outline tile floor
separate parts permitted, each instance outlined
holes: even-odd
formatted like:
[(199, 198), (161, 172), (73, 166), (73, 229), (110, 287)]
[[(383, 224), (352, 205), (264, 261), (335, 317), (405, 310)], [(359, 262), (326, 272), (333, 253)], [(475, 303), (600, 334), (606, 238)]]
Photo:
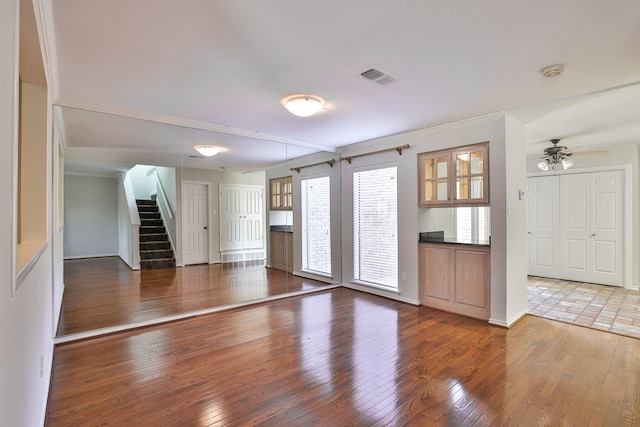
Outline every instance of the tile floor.
[(640, 339), (640, 292), (621, 288), (586, 283), (529, 276), (528, 281), (528, 313), (536, 316), (620, 334)]

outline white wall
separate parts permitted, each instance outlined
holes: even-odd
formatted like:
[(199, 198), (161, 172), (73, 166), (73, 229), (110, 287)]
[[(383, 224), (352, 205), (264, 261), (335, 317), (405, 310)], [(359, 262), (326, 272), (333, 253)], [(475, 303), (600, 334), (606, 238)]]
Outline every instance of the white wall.
[(525, 145), (525, 129), (523, 124), (518, 120), (507, 115), (505, 119), (505, 155), (507, 160), (506, 165), (506, 186), (507, 220), (506, 224), (507, 250), (505, 254), (506, 266), (506, 322), (510, 325), (526, 314), (527, 308), (527, 232), (526, 168)]
[[(266, 182), (265, 186), (268, 188), (269, 179), (291, 175), (293, 190), (293, 213), (292, 220), (286, 224), (293, 225), (293, 247), (286, 250), (293, 250), (294, 274), (315, 278), (322, 281), (327, 281), (326, 277), (301, 272), (302, 268), (302, 237), (300, 225), (302, 224), (301, 187), (302, 178), (320, 174), (330, 175), (331, 201), (330, 211), (331, 221), (331, 277), (329, 281), (335, 283), (342, 283), (342, 254), (341, 250), (342, 238), (340, 225), (342, 213), (341, 180), (341, 166), (340, 156), (335, 153), (320, 153), (289, 161), (284, 165), (267, 170)], [(305, 166), (316, 163), (321, 163), (314, 166), (301, 168), (299, 173), (290, 169), (294, 167)], [(334, 166), (330, 167), (325, 161), (335, 160)]]
[(65, 179), (64, 210), (65, 214), (64, 253), (64, 258), (74, 258), (108, 256), (117, 255), (119, 250), (118, 229), (118, 200), (117, 179), (113, 177), (104, 177), (66, 174)]
[[(507, 186), (507, 182), (516, 171), (506, 168), (506, 155), (515, 155), (522, 148), (519, 158), (525, 159), (524, 149), (519, 141), (515, 141), (513, 146), (507, 154), (507, 138), (516, 138), (517, 132), (506, 134), (505, 116), (496, 114), (369, 142), (346, 147), (343, 156), (370, 152), (385, 148), (409, 144), (412, 149), (403, 151), (401, 157), (394, 151), (356, 158), (351, 165), (342, 161), (341, 197), (342, 201), (342, 281), (349, 286), (416, 304), (419, 304), (418, 261), (418, 233), (425, 230), (419, 228), (433, 222), (433, 210), (418, 208), (418, 176), (417, 153), (451, 148), (489, 141), (490, 204), (492, 217), (491, 274), (492, 289), (491, 308), (491, 322), (505, 326), (511, 321), (508, 316), (526, 304), (526, 280), (523, 293), (520, 279), (511, 284), (507, 266), (507, 254), (517, 237), (511, 238), (507, 237), (508, 198), (506, 192), (524, 180), (524, 163), (515, 177), (514, 183)], [(399, 281), (399, 293), (380, 291), (351, 284), (353, 277), (353, 240), (348, 237), (353, 235), (352, 216), (352, 175), (355, 167), (394, 162), (398, 165), (399, 232), (399, 273), (407, 273), (407, 282)], [(522, 254), (522, 248), (514, 246), (511, 257), (516, 265), (512, 266), (513, 277), (518, 277), (517, 270), (526, 271), (526, 248)], [(517, 236), (526, 232), (526, 226), (520, 230), (522, 220), (512, 222), (509, 231)], [(513, 303), (516, 309), (507, 308)]]
[[(17, 96), (18, 72), (17, 1), (0, 1), (0, 100), (0, 137), (4, 155), (0, 157), (0, 198), (4, 207), (0, 212), (0, 425), (16, 427), (43, 425), (53, 352), (52, 273), (52, 255), (50, 243), (25, 278), (15, 294), (11, 297), (11, 285), (14, 279), (15, 221), (13, 178), (17, 172), (14, 168), (16, 153), (13, 143), (16, 135), (17, 117), (13, 112)], [(46, 209), (47, 222), (50, 230), (51, 215), (50, 196), (51, 188), (50, 149), (49, 145), (47, 183), (48, 203)]]
[(156, 190), (156, 179), (154, 174), (149, 172), (155, 167), (144, 165), (136, 165), (128, 171), (133, 186), (135, 197), (136, 199), (151, 200), (151, 193)]

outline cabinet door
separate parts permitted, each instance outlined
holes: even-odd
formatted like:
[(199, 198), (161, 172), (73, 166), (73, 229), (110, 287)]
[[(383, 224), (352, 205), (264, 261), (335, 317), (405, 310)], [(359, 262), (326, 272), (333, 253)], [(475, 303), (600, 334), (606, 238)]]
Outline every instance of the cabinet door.
[(285, 233), (279, 232), (270, 232), (270, 250), (271, 264), (273, 268), (283, 269), (285, 258)]
[(452, 267), (453, 263), (452, 250), (446, 247), (435, 247), (424, 245), (420, 245), (421, 250), (420, 259), (420, 280), (422, 287), (422, 301), (434, 299), (447, 302), (452, 300)]
[(489, 297), (489, 290), (487, 285), (489, 281), (488, 269), (490, 265), (488, 261), (489, 257), (488, 251), (481, 249), (465, 249), (455, 249), (455, 304), (466, 306), (473, 310), (478, 309), (486, 311), (488, 307)]
[(424, 207), (459, 205), (463, 206), (489, 204), (488, 160), (488, 142), (476, 145), (443, 151), (423, 153), (418, 155), (419, 180), (419, 206)]
[(452, 199), (456, 204), (481, 204), (488, 203), (488, 161), (487, 157), (488, 149), (487, 143), (456, 150), (452, 152), (452, 162), (453, 170), (452, 174), (455, 178), (454, 184), (452, 189), (454, 193)]
[(442, 204), (450, 202), (449, 185), (449, 170), (450, 154), (447, 152), (438, 152), (436, 153), (424, 153), (418, 156), (421, 181), (420, 184), (420, 205), (425, 206)]
[(293, 252), (293, 233), (283, 233), (286, 234), (285, 240), (286, 246), (285, 250), (287, 262), (287, 271), (289, 272), (293, 272), (294, 259)]
[(270, 210), (292, 210), (292, 179), (291, 175), (286, 177), (270, 179)]

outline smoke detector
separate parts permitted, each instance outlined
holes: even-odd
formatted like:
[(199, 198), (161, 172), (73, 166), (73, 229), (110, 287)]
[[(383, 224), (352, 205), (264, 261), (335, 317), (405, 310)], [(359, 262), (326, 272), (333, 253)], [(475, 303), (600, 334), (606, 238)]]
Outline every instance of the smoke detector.
[(561, 74), (564, 70), (564, 65), (562, 64), (556, 64), (554, 65), (548, 66), (541, 70), (541, 72), (544, 77), (551, 78), (555, 77)]
[(371, 66), (367, 68), (359, 73), (363, 77), (378, 84), (383, 85), (387, 85), (397, 80), (397, 78), (386, 72), (376, 67)]

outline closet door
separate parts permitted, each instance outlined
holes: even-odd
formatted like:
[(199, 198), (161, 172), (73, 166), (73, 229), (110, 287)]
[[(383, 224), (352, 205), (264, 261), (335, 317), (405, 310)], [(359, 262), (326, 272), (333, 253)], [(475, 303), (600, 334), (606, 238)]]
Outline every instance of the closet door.
[(528, 227), (529, 251), (528, 274), (538, 276), (554, 278), (558, 278), (560, 254), (559, 249), (559, 189), (557, 176), (528, 178)]
[(624, 286), (624, 248), (624, 175), (622, 171), (611, 171), (560, 176), (560, 250), (561, 256), (560, 277), (565, 279), (618, 286)]

